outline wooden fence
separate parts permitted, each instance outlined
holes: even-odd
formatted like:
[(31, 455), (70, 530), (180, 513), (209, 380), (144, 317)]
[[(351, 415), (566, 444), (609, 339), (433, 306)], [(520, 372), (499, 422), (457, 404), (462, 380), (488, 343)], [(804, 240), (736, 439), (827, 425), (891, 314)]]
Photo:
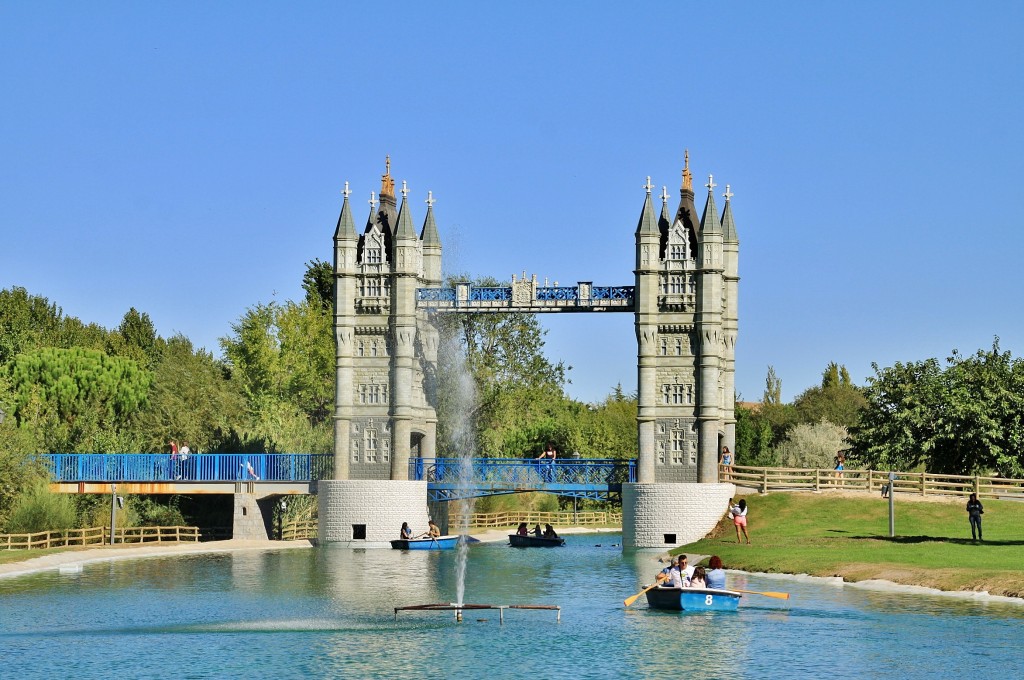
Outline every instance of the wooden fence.
[(310, 518), (289, 522), (283, 525), (281, 533), (280, 540), (316, 539), (318, 535), (318, 521), (314, 518)]
[[(101, 545), (110, 543), (110, 527), (103, 526), (90, 528), (22, 534), (0, 534), (0, 549), (12, 550), (31, 549), (44, 549), (69, 546)], [(162, 527), (136, 527), (116, 528), (115, 533), (115, 543), (138, 543), (195, 542), (209, 536), (209, 530), (201, 530), (197, 527), (171, 526)]]
[[(731, 471), (723, 467), (719, 470), (722, 482), (731, 482), (739, 486), (752, 487), (762, 493), (784, 490), (804, 490), (821, 491), (830, 490), (880, 492), (884, 486), (889, 484), (889, 471), (815, 469), (733, 466)], [(916, 495), (967, 496), (972, 493), (977, 493), (979, 498), (994, 498), (1024, 500), (1024, 480), (981, 476), (946, 475), (922, 472), (896, 472), (893, 487), (894, 493), (911, 493)]]
[[(593, 525), (621, 526), (622, 520), (622, 512), (575, 512), (569, 511), (547, 512), (528, 511), (514, 512), (474, 513), (468, 517), (468, 526), (475, 528), (495, 528), (516, 526), (523, 522), (530, 525), (539, 524), (549, 524), (560, 526)], [(452, 513), (449, 518), (449, 530), (462, 525), (459, 514)]]

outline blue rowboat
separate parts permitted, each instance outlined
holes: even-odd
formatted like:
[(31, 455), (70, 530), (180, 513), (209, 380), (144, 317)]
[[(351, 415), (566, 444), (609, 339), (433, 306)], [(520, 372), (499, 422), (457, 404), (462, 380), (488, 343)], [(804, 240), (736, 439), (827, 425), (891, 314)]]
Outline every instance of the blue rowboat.
[(565, 539), (558, 537), (553, 538), (531, 535), (508, 534), (510, 545), (514, 547), (557, 547), (565, 545)]
[(390, 540), (392, 549), (409, 550), (446, 550), (455, 548), (459, 539), (459, 535), (448, 535), (435, 538), (403, 539)]
[(650, 609), (685, 611), (736, 611), (742, 594), (736, 591), (701, 588), (683, 588), (659, 586), (645, 592)]

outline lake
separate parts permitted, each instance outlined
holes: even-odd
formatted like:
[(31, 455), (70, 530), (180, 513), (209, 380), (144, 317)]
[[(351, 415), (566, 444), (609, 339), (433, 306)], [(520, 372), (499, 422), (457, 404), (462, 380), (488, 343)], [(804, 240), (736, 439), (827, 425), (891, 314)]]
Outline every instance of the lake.
[(349, 549), (340, 547), (166, 557), (90, 564), (77, 574), (49, 572), (0, 580), (0, 677), (23, 679), (39, 677), (109, 678), (340, 677), (352, 678), (483, 677), (585, 678), (624, 677), (929, 677), (957, 675), (985, 678), (1024, 677), (1024, 604), (871, 590), (823, 581), (729, 573), (728, 587), (792, 593), (790, 601), (747, 595), (736, 613), (649, 612), (644, 597), (627, 610), (622, 603), (655, 575), (654, 552), (621, 553), (618, 534), (568, 535), (565, 548), (514, 549), (502, 544), (476, 544), (470, 548), (465, 601), (484, 604), (556, 604), (562, 607), (560, 623), (554, 611), (507, 611), (501, 626), (498, 611), (467, 611), (461, 624), (450, 611), (393, 613), (395, 607), (455, 600), (455, 553)]

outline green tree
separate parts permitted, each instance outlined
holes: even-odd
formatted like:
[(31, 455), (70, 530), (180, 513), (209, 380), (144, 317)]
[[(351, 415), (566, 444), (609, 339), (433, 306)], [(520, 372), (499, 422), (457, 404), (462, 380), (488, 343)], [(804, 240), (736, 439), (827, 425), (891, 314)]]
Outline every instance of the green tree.
[(944, 370), (936, 359), (894, 365), (883, 370), (873, 364), (874, 374), (865, 389), (868, 403), (860, 425), (854, 431), (854, 454), (867, 464), (882, 469), (910, 469), (923, 464), (929, 472), (952, 474), (993, 473), (1004, 476), (1022, 476), (1024, 469), (1024, 362), (1000, 350), (997, 337), (991, 349), (966, 358), (954, 351)]
[(306, 302), (314, 306), (319, 306), (324, 312), (330, 312), (333, 308), (334, 282), (334, 273), (332, 264), (317, 259), (313, 259), (307, 263), (302, 282)]
[(14, 416), (20, 425), (28, 425), (43, 433), (44, 443), (52, 451), (110, 450), (104, 447), (119, 441), (118, 435), (131, 425), (137, 414), (146, 404), (153, 375), (130, 360), (110, 356), (99, 350), (45, 348), (18, 355), (10, 369), (10, 378), (13, 394)]
[[(567, 408), (563, 388), (568, 368), (561, 362), (552, 363), (543, 355), (544, 331), (533, 314), (452, 314), (438, 316), (437, 322), (441, 340), (438, 371), (438, 444), (440, 452), (453, 453), (460, 449), (458, 430), (463, 422), (476, 436), (477, 449), (480, 456), (528, 455), (537, 451), (550, 439), (563, 451), (569, 442), (570, 431), (565, 420), (555, 417)], [(463, 382), (468, 375), (475, 397), (470, 406), (463, 397), (470, 387)], [(495, 279), (484, 279), (473, 284), (479, 286), (501, 286)]]
[(849, 428), (856, 426), (867, 403), (862, 390), (853, 384), (845, 367), (831, 362), (823, 373), (821, 385), (809, 388), (799, 395), (793, 402), (793, 416), (797, 422), (812, 424), (826, 421)]

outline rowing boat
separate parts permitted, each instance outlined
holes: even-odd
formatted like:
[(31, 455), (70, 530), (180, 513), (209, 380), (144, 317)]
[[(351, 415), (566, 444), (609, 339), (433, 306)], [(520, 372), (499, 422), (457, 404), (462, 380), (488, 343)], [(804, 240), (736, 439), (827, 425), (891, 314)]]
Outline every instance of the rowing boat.
[(556, 547), (565, 545), (565, 539), (558, 537), (552, 538), (532, 535), (508, 534), (510, 545), (514, 547)]
[(646, 591), (649, 608), (654, 609), (684, 611), (736, 611), (742, 594), (735, 591), (704, 588), (684, 588), (659, 586)]
[(459, 537), (458, 535), (448, 535), (435, 538), (401, 539), (390, 540), (392, 549), (409, 550), (443, 550), (452, 549), (456, 547)]

